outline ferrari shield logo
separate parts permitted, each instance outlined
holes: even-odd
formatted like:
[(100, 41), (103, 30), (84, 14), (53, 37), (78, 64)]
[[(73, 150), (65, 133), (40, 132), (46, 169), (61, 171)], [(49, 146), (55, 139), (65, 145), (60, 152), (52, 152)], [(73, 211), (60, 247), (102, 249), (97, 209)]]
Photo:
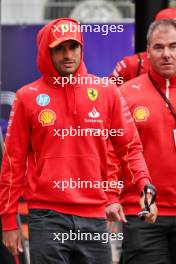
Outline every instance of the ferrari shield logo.
[(97, 89), (93, 88), (88, 88), (88, 96), (91, 101), (95, 101), (96, 100), (98, 96), (98, 92)]
[(70, 29), (69, 28), (68, 24), (64, 23), (61, 25), (62, 32), (66, 32)]

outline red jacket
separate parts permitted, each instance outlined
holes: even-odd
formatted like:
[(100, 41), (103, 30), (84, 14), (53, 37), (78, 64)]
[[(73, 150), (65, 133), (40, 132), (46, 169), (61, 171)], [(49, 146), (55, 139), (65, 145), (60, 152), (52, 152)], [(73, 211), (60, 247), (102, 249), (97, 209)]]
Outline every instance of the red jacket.
[[(16, 228), (16, 215), (18, 207), (18, 199), (23, 194), (27, 200), (29, 208), (42, 208), (55, 210), (59, 212), (86, 217), (105, 217), (105, 205), (116, 202), (118, 189), (113, 187), (105, 193), (102, 188), (74, 188), (68, 187), (62, 192), (60, 184), (63, 180), (69, 182), (72, 178), (75, 182), (82, 181), (100, 182), (107, 181), (107, 142), (102, 135), (96, 136), (74, 136), (70, 134), (61, 139), (61, 132), (65, 129), (88, 129), (94, 131), (116, 130), (123, 129), (124, 135), (110, 137), (116, 151), (125, 164), (127, 181), (136, 185), (139, 191), (143, 190), (144, 185), (151, 181), (142, 154), (142, 148), (137, 131), (125, 102), (121, 102), (120, 96), (115, 86), (104, 87), (100, 84), (68, 84), (63, 87), (57, 83), (53, 84), (53, 76), (59, 76), (52, 63), (48, 46), (48, 32), (53, 24), (51, 23), (41, 30), (38, 37), (38, 45), (39, 49), (38, 62), (42, 77), (18, 90), (11, 112), (5, 144), (5, 149), (0, 184), (0, 208), (2, 216), (3, 230), (11, 230)], [(74, 76), (88, 76), (92, 79), (97, 77), (88, 75), (82, 61)]]
[[(135, 121), (144, 149), (144, 155), (153, 183), (157, 189), (157, 204), (160, 216), (176, 216), (176, 167), (175, 163), (176, 159), (176, 145), (174, 141), (174, 137), (173, 132), (176, 127), (176, 122), (165, 102), (148, 78), (148, 74), (145, 74), (128, 82), (121, 87), (121, 91), (125, 98)], [(126, 182), (126, 178), (117, 167), (117, 161), (115, 155), (113, 158), (112, 150), (110, 150), (110, 159), (108, 172), (109, 176), (117, 178), (121, 176), (124, 181), (124, 186), (120, 197), (120, 201), (122, 204), (127, 215), (135, 215), (139, 211), (138, 198), (134, 186), (130, 185)], [(152, 77), (159, 87), (168, 98), (176, 109), (176, 75), (169, 80), (164, 79), (151, 70)]]
[[(124, 83), (127, 81), (132, 79), (138, 76), (147, 72), (150, 66), (149, 60), (148, 60), (146, 52), (142, 52), (133, 55), (124, 57), (120, 62), (118, 62), (111, 76), (111, 77), (114, 76), (117, 78), (122, 77)], [(117, 86), (119, 86), (120, 82), (117, 81)]]

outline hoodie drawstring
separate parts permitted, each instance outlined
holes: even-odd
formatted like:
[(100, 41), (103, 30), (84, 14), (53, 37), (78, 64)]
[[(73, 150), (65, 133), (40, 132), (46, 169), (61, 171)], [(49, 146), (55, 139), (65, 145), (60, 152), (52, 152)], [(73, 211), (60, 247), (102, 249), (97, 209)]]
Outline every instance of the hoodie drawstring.
[(69, 98), (68, 93), (68, 87), (66, 84), (65, 86), (66, 100), (66, 105), (67, 113), (68, 117), (70, 114), (70, 110), (69, 101), (68, 96)]
[[(170, 93), (170, 88), (169, 90), (170, 83), (169, 79), (166, 79), (166, 97), (169, 101)], [(166, 102), (166, 107), (168, 107), (168, 105)]]
[(75, 86), (73, 86), (74, 98), (74, 110), (73, 114), (76, 115), (77, 114), (77, 110), (76, 99), (76, 95)]
[[(72, 93), (73, 91), (73, 114), (76, 115), (77, 113), (76, 97), (76, 95), (75, 86), (73, 85), (65, 85), (66, 101), (67, 115), (69, 116), (71, 113), (71, 109), (70, 104), (71, 104), (70, 100), (72, 100), (72, 96), (69, 96), (71, 91)], [(69, 89), (71, 90), (68, 90)]]

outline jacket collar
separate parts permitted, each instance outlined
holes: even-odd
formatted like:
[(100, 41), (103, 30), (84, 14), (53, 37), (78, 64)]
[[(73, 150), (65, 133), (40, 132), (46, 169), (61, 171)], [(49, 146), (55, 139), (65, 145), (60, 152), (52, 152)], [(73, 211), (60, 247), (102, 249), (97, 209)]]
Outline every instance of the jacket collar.
[(150, 68), (150, 74), (152, 78), (154, 81), (155, 82), (157, 83), (160, 88), (164, 88), (166, 87), (166, 83), (169, 82), (169, 86), (170, 88), (172, 87), (176, 88), (176, 75), (175, 75), (168, 79), (165, 78), (160, 75), (153, 70), (151, 66)]

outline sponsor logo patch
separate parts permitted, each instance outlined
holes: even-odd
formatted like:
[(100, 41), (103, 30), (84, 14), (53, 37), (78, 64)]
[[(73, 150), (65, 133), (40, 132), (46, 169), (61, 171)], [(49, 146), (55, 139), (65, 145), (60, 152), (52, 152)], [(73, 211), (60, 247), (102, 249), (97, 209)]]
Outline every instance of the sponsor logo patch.
[(85, 117), (84, 122), (89, 123), (103, 123), (103, 120), (102, 119), (98, 119), (101, 115), (94, 106), (92, 109), (88, 114), (88, 117), (90, 118), (86, 118)]
[(67, 32), (69, 29), (69, 25), (65, 23), (62, 23), (61, 26), (62, 32)]
[(46, 94), (39, 94), (36, 99), (37, 104), (41, 106), (45, 106), (49, 104), (50, 102), (50, 97)]
[(149, 109), (147, 107), (143, 106), (138, 106), (140, 107), (136, 107), (134, 110), (133, 114), (133, 118), (134, 118), (136, 122), (146, 121), (148, 119), (149, 115)]
[(95, 107), (93, 107), (92, 111), (88, 113), (88, 116), (92, 118), (96, 118), (100, 117), (100, 113), (97, 111)]
[(29, 87), (29, 90), (32, 90), (37, 91), (39, 89), (35, 87)]
[(39, 113), (38, 120), (42, 125), (43, 126), (48, 126), (53, 125), (56, 118), (56, 115), (54, 111), (49, 109), (44, 109), (46, 110), (43, 110)]
[(88, 88), (88, 96), (91, 101), (95, 101), (96, 100), (98, 96), (98, 92), (97, 89), (93, 88)]
[(134, 84), (133, 83), (132, 88), (136, 88), (134, 89), (140, 90), (141, 84), (136, 85)]

